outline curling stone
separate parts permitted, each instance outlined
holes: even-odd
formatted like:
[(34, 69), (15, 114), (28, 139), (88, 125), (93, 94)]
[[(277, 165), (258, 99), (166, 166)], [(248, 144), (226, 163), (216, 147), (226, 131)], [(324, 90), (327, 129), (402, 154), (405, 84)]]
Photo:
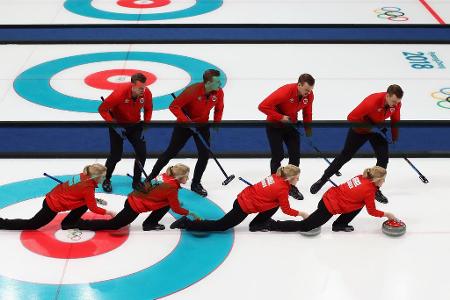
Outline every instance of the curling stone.
[(399, 220), (388, 220), (382, 223), (382, 232), (387, 235), (390, 236), (394, 236), (394, 237), (403, 235), (406, 231), (406, 227), (405, 223)]

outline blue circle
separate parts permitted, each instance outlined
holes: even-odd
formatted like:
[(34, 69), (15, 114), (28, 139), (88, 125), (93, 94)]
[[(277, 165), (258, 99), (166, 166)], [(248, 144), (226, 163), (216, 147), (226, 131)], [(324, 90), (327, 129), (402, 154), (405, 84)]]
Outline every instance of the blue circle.
[[(185, 70), (190, 76), (191, 80), (188, 85), (201, 81), (203, 72), (207, 69), (216, 69), (221, 71), (221, 80), (224, 86), (226, 81), (225, 73), (217, 67), (207, 62), (189, 57), (180, 55), (152, 52), (106, 52), (102, 53), (85, 54), (66, 57), (46, 62), (33, 67), (22, 72), (14, 81), (14, 89), (20, 96), (27, 100), (37, 104), (57, 109), (79, 112), (98, 113), (98, 107), (102, 101), (98, 100), (92, 100), (74, 97), (61, 93), (52, 88), (50, 84), (51, 78), (56, 74), (68, 68), (74, 67), (85, 64), (103, 61), (115, 61), (132, 60), (158, 62), (171, 65)], [(168, 94), (153, 98), (153, 110), (167, 109), (173, 99), (169, 93)], [(183, 89), (173, 92), (178, 95)]]
[(101, 19), (133, 21), (143, 21), (160, 20), (182, 18), (191, 17), (207, 13), (215, 10), (222, 6), (224, 0), (196, 0), (196, 3), (191, 7), (177, 11), (156, 13), (138, 14), (131, 14), (111, 12), (98, 9), (92, 6), (92, 0), (65, 0), (64, 6), (68, 11), (82, 16)]
[[(97, 299), (151, 299), (163, 297), (176, 292), (193, 284), (206, 276), (220, 266), (231, 250), (234, 239), (234, 232), (212, 233), (206, 238), (198, 238), (187, 232), (183, 231), (177, 247), (165, 258), (148, 268), (119, 278), (98, 282), (82, 284), (43, 284), (23, 281), (0, 276), (0, 299), (5, 299), (12, 286), (17, 293), (17, 298), (25, 298), (30, 295), (38, 299), (84, 299), (88, 296)], [(54, 182), (47, 178), (37, 178), (0, 186), (0, 194), (2, 198), (0, 208), (34, 198), (42, 197), (55, 186)], [(204, 217), (215, 219), (223, 216), (223, 211), (211, 201), (183, 188), (179, 194), (185, 208), (195, 211)], [(130, 191), (130, 179), (125, 176), (113, 176), (115, 194), (126, 196)], [(70, 176), (57, 176), (62, 180), (69, 180)], [(18, 296), (23, 293), (23, 297)]]

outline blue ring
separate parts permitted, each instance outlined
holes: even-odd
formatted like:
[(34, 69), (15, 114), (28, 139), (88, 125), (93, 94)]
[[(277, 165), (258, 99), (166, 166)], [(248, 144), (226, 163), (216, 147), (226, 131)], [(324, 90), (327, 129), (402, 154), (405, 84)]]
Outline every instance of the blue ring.
[[(11, 287), (24, 295), (31, 295), (39, 299), (54, 299), (56, 294), (60, 299), (82, 299), (88, 293), (96, 298), (115, 299), (151, 299), (163, 297), (176, 292), (193, 284), (215, 270), (226, 258), (231, 250), (234, 239), (234, 231), (229, 231), (222, 233), (211, 233), (207, 238), (198, 238), (183, 230), (178, 246), (165, 258), (148, 268), (119, 278), (87, 284), (46, 284), (27, 282), (0, 276), (0, 299), (5, 299), (2, 295), (5, 291), (10, 291)], [(54, 182), (47, 178), (37, 178), (13, 183), (0, 186), (1, 203), (0, 208), (34, 198), (42, 197), (55, 186)], [(179, 195), (185, 207), (196, 212), (204, 217), (216, 219), (223, 216), (223, 211), (211, 201), (183, 188)], [(130, 191), (130, 179), (125, 176), (113, 176), (115, 194), (126, 196)], [(68, 180), (72, 176), (57, 176), (63, 180)]]
[[(85, 54), (66, 57), (46, 62), (33, 67), (22, 72), (14, 81), (14, 88), (18, 95), (29, 101), (41, 105), (57, 109), (79, 112), (97, 113), (101, 100), (92, 100), (74, 97), (66, 95), (57, 91), (51, 87), (50, 82), (51, 78), (56, 74), (68, 68), (74, 67), (85, 64), (103, 61), (116, 61), (135, 60), (157, 62), (171, 65), (184, 70), (190, 75), (191, 79), (188, 85), (201, 81), (203, 72), (207, 69), (218, 69), (221, 73), (221, 80), (224, 86), (227, 80), (224, 72), (217, 67), (207, 62), (189, 57), (185, 56), (172, 54), (151, 52), (106, 52), (102, 53)], [(174, 98), (169, 94), (153, 98), (153, 109), (158, 110), (167, 109)], [(178, 95), (183, 89), (173, 92)]]
[(65, 0), (64, 6), (68, 11), (82, 16), (101, 19), (132, 21), (143, 21), (160, 20), (182, 18), (191, 17), (211, 12), (222, 6), (224, 0), (197, 0), (194, 6), (184, 9), (176, 11), (159, 13), (139, 14), (131, 14), (110, 12), (97, 9), (91, 5), (92, 0)]

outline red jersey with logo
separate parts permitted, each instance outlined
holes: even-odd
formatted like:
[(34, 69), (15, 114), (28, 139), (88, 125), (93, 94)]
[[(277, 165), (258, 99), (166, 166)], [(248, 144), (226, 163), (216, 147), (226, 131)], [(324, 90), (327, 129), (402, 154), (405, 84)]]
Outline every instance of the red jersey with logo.
[(46, 201), (51, 210), (55, 212), (59, 212), (71, 210), (78, 208), (84, 205), (86, 205), (92, 212), (103, 215), (106, 213), (106, 210), (98, 207), (95, 197), (95, 189), (97, 186), (97, 182), (81, 172), (80, 175), (75, 176), (69, 181), (58, 185), (49, 192), (46, 196)]
[(136, 99), (132, 99), (132, 84), (130, 83), (113, 91), (111, 95), (105, 99), (105, 101), (99, 106), (98, 111), (105, 121), (110, 122), (116, 122), (120, 124), (125, 123), (138, 123), (141, 119), (141, 111), (144, 110), (144, 121), (147, 122), (151, 121), (153, 107), (152, 104), (152, 95), (149, 89), (145, 88), (143, 96)]
[(179, 182), (174, 178), (165, 174), (161, 174), (156, 179), (159, 184), (148, 189), (148, 192), (144, 192), (134, 191), (128, 195), (128, 200), (130, 205), (135, 212), (140, 213), (157, 210), (164, 207), (169, 206), (176, 213), (182, 215), (187, 215), (189, 211), (181, 207), (178, 198), (178, 192), (180, 188)]
[(197, 83), (187, 87), (178, 97), (177, 96), (169, 107), (170, 111), (177, 117), (177, 122), (189, 122), (204, 123), (208, 122), (211, 109), (214, 108), (214, 122), (220, 122), (222, 119), (224, 104), (223, 100), (224, 96), (223, 90), (212, 91), (206, 96), (205, 83)]
[[(386, 103), (386, 92), (372, 94), (367, 97), (348, 115), (347, 120), (351, 122), (360, 123), (383, 123), (385, 119), (390, 118), (391, 120), (391, 131), (393, 140), (398, 140), (398, 129), (393, 126), (400, 120), (400, 115), (401, 103), (399, 103), (393, 107), (389, 107)], [(371, 132), (370, 128), (355, 128), (354, 130), (359, 133), (363, 134)]]
[(305, 125), (312, 122), (312, 106), (314, 98), (314, 95), (312, 91), (305, 97), (301, 96), (298, 91), (298, 83), (292, 83), (290, 84), (286, 84), (275, 91), (262, 101), (258, 107), (259, 110), (267, 115), (267, 121), (280, 121), (284, 115), (288, 116), (292, 122), (298, 122), (298, 112), (302, 109), (303, 117), (303, 121)]
[(276, 207), (280, 207), (284, 214), (294, 216), (298, 216), (298, 211), (291, 208), (288, 199), (290, 184), (285, 180), (275, 174), (271, 175), (260, 182), (244, 189), (237, 197), (238, 202), (243, 211), (248, 214), (262, 212), (269, 210)]
[(384, 212), (377, 210), (375, 204), (375, 194), (377, 190), (377, 186), (370, 180), (360, 175), (358, 175), (345, 183), (338, 186), (330, 188), (323, 196), (324, 203), (328, 210), (332, 214), (345, 214), (359, 209), (365, 206), (369, 214), (376, 217), (384, 217)]

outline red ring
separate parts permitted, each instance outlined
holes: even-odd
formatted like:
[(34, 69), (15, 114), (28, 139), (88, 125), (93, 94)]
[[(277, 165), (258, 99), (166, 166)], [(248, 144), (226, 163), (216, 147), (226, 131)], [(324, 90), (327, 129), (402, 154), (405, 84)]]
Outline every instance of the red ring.
[[(38, 230), (28, 231), (23, 231), (20, 237), (22, 244), (29, 250), (40, 255), (55, 258), (70, 259), (90, 257), (103, 254), (113, 250), (119, 247), (128, 239), (129, 233), (129, 226), (117, 231), (96, 231), (94, 237), (86, 241), (78, 243), (66, 243), (55, 238), (55, 234), (61, 227), (61, 221), (67, 214), (60, 213), (48, 224)], [(99, 215), (89, 212), (83, 215), (87, 219), (107, 219), (111, 217)]]
[(169, 0), (152, 0), (152, 2), (147, 4), (141, 4), (137, 3), (136, 4), (137, 0), (120, 0), (116, 3), (120, 6), (130, 8), (155, 8), (164, 6), (169, 5), (171, 1)]
[(148, 86), (156, 81), (157, 77), (153, 74), (145, 71), (133, 69), (113, 69), (107, 70), (97, 72), (90, 75), (85, 78), (84, 82), (91, 87), (99, 89), (113, 90), (130, 82), (118, 83), (110, 82), (108, 79), (113, 76), (131, 76), (136, 73), (141, 73), (146, 76), (147, 80), (145, 85)]

